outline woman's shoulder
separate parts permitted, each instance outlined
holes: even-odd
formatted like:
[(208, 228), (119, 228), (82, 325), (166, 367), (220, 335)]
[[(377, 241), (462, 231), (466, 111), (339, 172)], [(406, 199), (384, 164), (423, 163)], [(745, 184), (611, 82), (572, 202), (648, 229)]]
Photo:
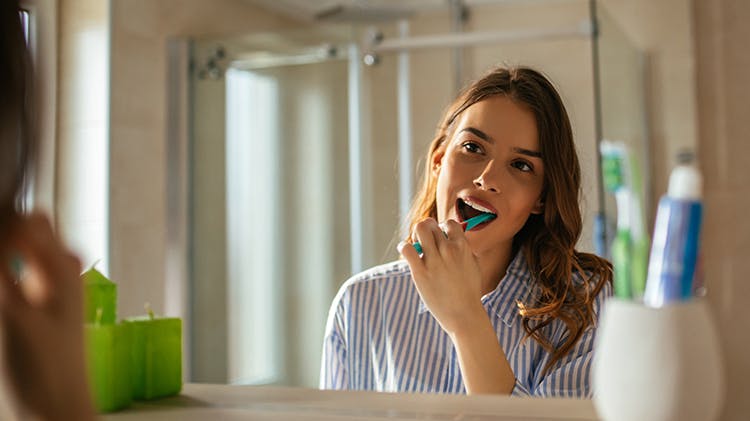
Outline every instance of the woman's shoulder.
[(411, 273), (408, 265), (405, 260), (398, 260), (373, 267), (352, 276), (343, 283), (340, 288), (334, 299), (332, 307), (338, 308), (339, 311), (357, 303), (369, 302), (374, 299), (376, 300), (385, 295), (391, 295), (402, 291), (406, 288), (413, 288), (411, 280)]
[(405, 260), (398, 260), (379, 265), (358, 273), (346, 280), (342, 286), (342, 289), (348, 289), (371, 285), (397, 282), (399, 280), (406, 280), (410, 281), (411, 273), (408, 264)]

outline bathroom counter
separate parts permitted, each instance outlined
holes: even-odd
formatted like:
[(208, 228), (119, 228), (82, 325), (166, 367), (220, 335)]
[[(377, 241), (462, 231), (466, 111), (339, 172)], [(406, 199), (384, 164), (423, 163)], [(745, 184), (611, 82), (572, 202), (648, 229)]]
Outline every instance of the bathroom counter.
[(391, 394), (371, 392), (338, 392), (296, 388), (218, 385), (210, 384), (185, 384), (181, 395), (148, 402), (134, 402), (127, 410), (102, 416), (106, 420), (127, 420), (136, 419), (189, 421), (210, 419), (233, 420), (237, 419), (270, 420), (359, 420), (382, 420), (419, 419), (446, 420), (598, 420), (592, 401), (584, 400), (521, 398), (494, 396), (472, 396), (421, 394)]

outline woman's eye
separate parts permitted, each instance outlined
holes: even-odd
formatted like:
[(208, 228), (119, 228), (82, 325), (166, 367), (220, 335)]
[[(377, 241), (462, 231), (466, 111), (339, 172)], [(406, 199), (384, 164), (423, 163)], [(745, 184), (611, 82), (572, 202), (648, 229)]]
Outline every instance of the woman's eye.
[(524, 161), (513, 161), (512, 166), (522, 171), (523, 172), (529, 172), (533, 171), (533, 167), (528, 163)]
[(465, 142), (462, 146), (464, 150), (465, 150), (471, 153), (480, 153), (483, 151), (482, 150), (481, 146), (474, 142)]

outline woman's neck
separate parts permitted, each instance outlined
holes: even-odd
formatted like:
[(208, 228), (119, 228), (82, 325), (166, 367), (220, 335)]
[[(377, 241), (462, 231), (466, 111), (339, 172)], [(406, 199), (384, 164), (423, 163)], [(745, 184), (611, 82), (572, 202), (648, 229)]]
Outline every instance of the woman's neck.
[(494, 250), (486, 252), (476, 256), (478, 261), (482, 278), (482, 296), (495, 290), (505, 274), (512, 258), (512, 244), (508, 244), (507, 247), (500, 247)]

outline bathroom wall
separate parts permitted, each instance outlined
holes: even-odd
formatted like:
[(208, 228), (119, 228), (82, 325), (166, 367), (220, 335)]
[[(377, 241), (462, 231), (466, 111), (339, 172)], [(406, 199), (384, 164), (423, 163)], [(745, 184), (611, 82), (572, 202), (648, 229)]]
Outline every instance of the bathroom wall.
[(704, 177), (705, 207), (705, 220), (702, 235), (702, 250), (708, 297), (722, 338), (727, 386), (727, 398), (723, 420), (746, 420), (750, 411), (750, 402), (747, 398), (747, 392), (750, 388), (750, 339), (748, 303), (750, 296), (750, 257), (750, 218), (746, 217), (750, 205), (750, 189), (747, 182), (750, 178), (750, 168), (747, 164), (747, 158), (750, 154), (750, 124), (747, 101), (750, 96), (750, 55), (747, 48), (750, 32), (747, 22), (750, 18), (750, 3), (743, 0), (695, 0), (693, 12), (695, 32), (694, 45), (696, 54), (698, 135), (698, 154)]

